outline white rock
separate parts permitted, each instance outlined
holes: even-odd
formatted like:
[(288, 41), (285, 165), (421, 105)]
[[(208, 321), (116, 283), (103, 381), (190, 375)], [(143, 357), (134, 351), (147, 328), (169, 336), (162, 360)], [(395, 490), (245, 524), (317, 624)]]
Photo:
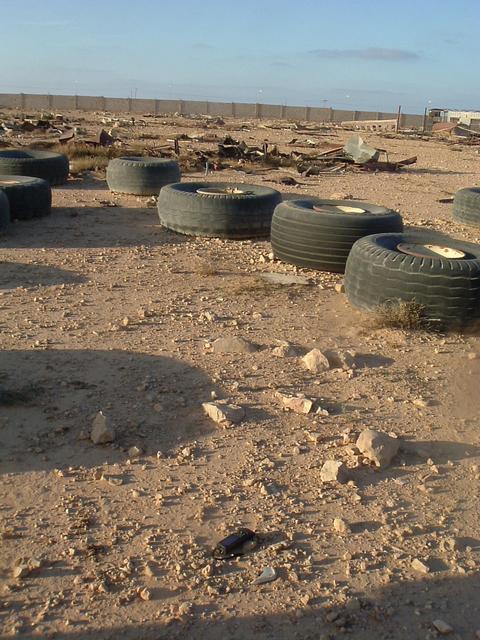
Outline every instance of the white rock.
[(292, 357), (297, 356), (297, 349), (287, 341), (280, 341), (280, 344), (272, 350), (272, 354), (277, 357)]
[(357, 356), (356, 352), (349, 350), (341, 350), (327, 354), (332, 368), (342, 368), (353, 369), (357, 367), (357, 363), (356, 360)]
[(311, 400), (303, 396), (292, 396), (280, 393), (275, 394), (280, 400), (284, 408), (291, 410), (295, 413), (302, 414), (308, 414), (311, 410), (313, 406), (314, 402)]
[(303, 363), (307, 369), (314, 373), (320, 373), (326, 371), (330, 369), (330, 364), (327, 357), (318, 349), (314, 348), (303, 357), (302, 360)]
[(322, 482), (337, 482), (342, 484), (348, 482), (348, 473), (347, 468), (341, 461), (331, 460), (327, 460), (323, 465), (321, 470), (320, 475)]
[(220, 424), (225, 422), (238, 423), (245, 417), (245, 409), (239, 405), (230, 404), (225, 400), (219, 400), (215, 402), (206, 402), (202, 404), (202, 406), (206, 414), (215, 422)]
[(102, 411), (99, 411), (92, 422), (92, 427), (90, 437), (94, 444), (105, 444), (114, 441), (115, 437), (115, 432), (109, 421)]
[(417, 558), (415, 558), (411, 563), (411, 565), (412, 569), (416, 571), (421, 573), (426, 574), (430, 572), (430, 568), (423, 562)]
[(451, 633), (454, 631), (453, 627), (444, 621), (440, 619), (439, 619), (432, 621), (432, 624), (438, 632), (442, 635), (446, 635)]
[(258, 585), (266, 583), (271, 582), (277, 579), (278, 575), (276, 571), (273, 567), (266, 567), (262, 572), (253, 582), (253, 584)]
[(335, 517), (333, 523), (333, 527), (336, 532), (342, 534), (349, 533), (351, 530), (349, 525), (344, 519), (337, 517)]
[(258, 347), (252, 343), (240, 337), (225, 337), (217, 339), (213, 342), (212, 346), (215, 353), (252, 353), (258, 350)]
[(373, 462), (379, 467), (384, 467), (388, 466), (393, 458), (398, 452), (400, 444), (398, 439), (392, 437), (385, 433), (370, 429), (361, 432), (356, 442), (356, 446), (364, 456)]

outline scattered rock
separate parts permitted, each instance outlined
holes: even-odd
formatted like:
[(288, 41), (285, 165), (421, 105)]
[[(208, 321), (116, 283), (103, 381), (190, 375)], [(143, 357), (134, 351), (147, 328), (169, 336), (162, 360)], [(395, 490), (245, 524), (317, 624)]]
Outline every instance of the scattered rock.
[(296, 396), (292, 396), (284, 394), (278, 392), (276, 395), (280, 400), (284, 408), (291, 410), (295, 413), (302, 414), (308, 414), (311, 410), (313, 406), (314, 402), (302, 395)]
[(440, 619), (439, 619), (432, 621), (432, 624), (437, 631), (442, 635), (446, 635), (451, 633), (454, 631), (453, 627), (444, 621)]
[(252, 353), (258, 351), (258, 346), (240, 337), (226, 337), (217, 339), (213, 342), (212, 346), (215, 353)]
[(333, 527), (336, 532), (341, 534), (345, 534), (350, 532), (351, 530), (350, 526), (344, 519), (337, 517), (335, 517), (333, 521)]
[(92, 428), (90, 436), (91, 439), (94, 444), (103, 444), (113, 442), (115, 438), (114, 430), (109, 421), (102, 411), (99, 411), (92, 422)]
[(21, 564), (19, 565), (14, 567), (12, 572), (12, 576), (15, 578), (22, 578), (28, 576), (31, 572), (31, 570), (29, 566), (25, 564)]
[(276, 571), (273, 567), (266, 567), (262, 572), (253, 582), (253, 584), (258, 585), (264, 584), (273, 581), (277, 579), (278, 575)]
[(147, 601), (151, 599), (151, 593), (146, 587), (139, 590), (138, 593), (139, 596), (142, 600)]
[(384, 467), (388, 466), (393, 458), (398, 452), (400, 444), (398, 439), (392, 437), (385, 433), (370, 429), (361, 432), (356, 442), (356, 446), (365, 457), (375, 463), (379, 467)]
[(426, 574), (430, 572), (430, 569), (427, 564), (426, 564), (417, 558), (415, 558), (411, 563), (411, 565), (412, 569), (420, 573)]
[(128, 454), (129, 458), (136, 458), (140, 457), (143, 453), (143, 451), (140, 447), (134, 446), (133, 446), (128, 449)]
[(314, 373), (320, 373), (326, 371), (330, 369), (330, 364), (328, 358), (318, 349), (314, 348), (303, 357), (302, 360), (303, 363), (307, 369)]
[(225, 400), (219, 400), (215, 402), (206, 402), (202, 404), (202, 406), (206, 414), (215, 422), (220, 424), (228, 422), (233, 423), (239, 423), (245, 416), (245, 409), (239, 405), (230, 404)]
[(343, 484), (348, 481), (348, 472), (347, 468), (341, 461), (331, 460), (327, 460), (323, 465), (321, 470), (320, 475), (322, 482), (337, 482)]
[(343, 282), (339, 282), (341, 283), (336, 283), (334, 288), (337, 293), (345, 293), (345, 287)]
[(330, 195), (329, 199), (334, 200), (350, 200), (355, 199), (353, 195), (347, 192), (335, 192)]
[(353, 369), (357, 367), (357, 353), (354, 351), (348, 350), (342, 351), (328, 352), (326, 355), (332, 368), (338, 368)]
[(294, 357), (298, 355), (297, 349), (293, 345), (286, 341), (280, 341), (279, 340), (280, 344), (272, 350), (272, 354), (277, 357)]

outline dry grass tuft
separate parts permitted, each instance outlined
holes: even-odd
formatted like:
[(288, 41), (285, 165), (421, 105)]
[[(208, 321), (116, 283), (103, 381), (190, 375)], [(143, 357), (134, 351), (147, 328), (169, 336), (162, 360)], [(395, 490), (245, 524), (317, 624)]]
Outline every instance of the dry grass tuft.
[(376, 308), (372, 315), (375, 328), (397, 328), (405, 330), (411, 330), (427, 328), (427, 321), (424, 307), (414, 301), (402, 301), (398, 301), (386, 303)]

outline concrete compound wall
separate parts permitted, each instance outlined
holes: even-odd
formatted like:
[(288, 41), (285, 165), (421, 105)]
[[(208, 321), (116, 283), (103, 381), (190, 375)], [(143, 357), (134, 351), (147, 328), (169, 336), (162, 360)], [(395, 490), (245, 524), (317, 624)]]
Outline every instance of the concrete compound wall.
[[(332, 122), (391, 119), (397, 117), (396, 113), (342, 110), (326, 108), (246, 103), (227, 103), (204, 101), (146, 99), (134, 98), (114, 98), (98, 96), (75, 96), (44, 94), (23, 94), (0, 94), (0, 108), (7, 107), (23, 110), (50, 110), (63, 111), (70, 110), (103, 111), (138, 114), (163, 114), (180, 113), (186, 115), (209, 115), (223, 117), (281, 119), (320, 122)], [(400, 123), (402, 127), (421, 127), (423, 123), (423, 115), (402, 114)]]

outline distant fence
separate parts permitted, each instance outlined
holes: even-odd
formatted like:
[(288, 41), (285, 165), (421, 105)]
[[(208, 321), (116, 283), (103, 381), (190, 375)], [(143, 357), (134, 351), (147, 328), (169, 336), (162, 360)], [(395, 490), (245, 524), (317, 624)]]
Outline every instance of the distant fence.
[[(297, 120), (336, 123), (344, 121), (377, 120), (389, 120), (397, 117), (396, 113), (350, 110), (342, 110), (327, 108), (261, 104), (262, 103), (250, 103), (173, 100), (130, 98), (118, 98), (70, 95), (36, 94), (19, 93), (21, 94), (0, 94), (0, 108), (16, 108), (22, 110), (65, 110), (104, 111), (137, 114), (169, 114), (173, 113), (245, 118)], [(422, 127), (423, 115), (402, 114), (400, 122), (401, 127)]]

